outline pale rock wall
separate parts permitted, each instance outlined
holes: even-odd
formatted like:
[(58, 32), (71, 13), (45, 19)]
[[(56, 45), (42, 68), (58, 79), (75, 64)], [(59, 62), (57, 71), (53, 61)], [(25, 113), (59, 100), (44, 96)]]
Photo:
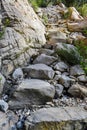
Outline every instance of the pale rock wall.
[(24, 65), (29, 59), (31, 55), (36, 53), (37, 50), (33, 48), (36, 48), (41, 47), (46, 42), (45, 37), (45, 28), (41, 21), (40, 21), (38, 17), (35, 13), (32, 8), (29, 4), (27, 0), (1, 0), (0, 3), (0, 35), (2, 32), (2, 36), (0, 36), (0, 49), (1, 65), (1, 69), (4, 75), (6, 76), (10, 73), (12, 72), (12, 71), (15, 67)]

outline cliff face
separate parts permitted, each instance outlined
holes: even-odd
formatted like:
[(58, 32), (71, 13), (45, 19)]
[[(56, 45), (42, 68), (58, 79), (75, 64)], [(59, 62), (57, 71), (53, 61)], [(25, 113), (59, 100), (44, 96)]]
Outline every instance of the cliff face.
[(45, 28), (44, 26), (38, 18), (37, 16), (30, 5), (29, 4), (27, 0), (1, 0), (0, 3), (0, 31), (0, 49), (1, 65), (1, 69), (4, 74), (5, 75), (7, 76), (14, 68), (15, 67), (19, 65), (21, 66), (22, 65), (27, 61), (29, 61), (29, 57), (34, 53), (36, 52), (36, 49), (33, 48), (40, 47), (46, 42), (44, 34), (45, 34)]

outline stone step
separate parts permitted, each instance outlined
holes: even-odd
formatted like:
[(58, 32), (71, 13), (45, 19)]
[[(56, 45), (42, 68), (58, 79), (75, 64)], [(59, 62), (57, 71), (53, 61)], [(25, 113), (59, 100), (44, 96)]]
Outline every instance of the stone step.
[(36, 111), (31, 114), (31, 116), (29, 116), (27, 121), (26, 122), (26, 128), (27, 126), (26, 130), (86, 130), (87, 128), (87, 111), (82, 107), (66, 107), (54, 108), (50, 107), (52, 108), (43, 108)]

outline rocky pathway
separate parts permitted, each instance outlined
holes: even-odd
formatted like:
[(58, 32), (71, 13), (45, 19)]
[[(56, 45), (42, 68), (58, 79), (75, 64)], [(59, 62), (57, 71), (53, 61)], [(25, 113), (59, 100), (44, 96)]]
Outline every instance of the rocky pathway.
[[(2, 95), (0, 102), (1, 118), (0, 125), (2, 130), (59, 130), (87, 130), (87, 77), (83, 69), (81, 68), (80, 63), (81, 57), (77, 49), (73, 44), (74, 41), (86, 39), (86, 37), (80, 32), (72, 27), (75, 32), (71, 32), (71, 26), (77, 22), (78, 24), (81, 19), (81, 22), (86, 21), (78, 13), (75, 8), (70, 8), (71, 12), (71, 16), (67, 19), (64, 18), (66, 13), (68, 13), (68, 9), (62, 4), (56, 6), (48, 7), (37, 12), (40, 17), (44, 16), (44, 21), (47, 16), (47, 22), (45, 21), (47, 33), (47, 44), (40, 49), (39, 49), (37, 54), (30, 56), (29, 63), (25, 66), (16, 68), (6, 79), (1, 73), (1, 81), (0, 79)], [(80, 29), (87, 25), (84, 24)]]

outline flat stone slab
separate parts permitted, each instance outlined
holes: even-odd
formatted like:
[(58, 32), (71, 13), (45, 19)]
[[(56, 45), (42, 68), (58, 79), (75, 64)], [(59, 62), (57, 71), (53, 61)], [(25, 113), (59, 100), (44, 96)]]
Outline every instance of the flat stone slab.
[(45, 130), (43, 129), (50, 130), (63, 130), (61, 129), (66, 130), (66, 129), (69, 130), (77, 130), (75, 129), (81, 130), (85, 129), (87, 126), (87, 111), (82, 107), (63, 107), (59, 108), (44, 108), (40, 109), (35, 112), (32, 113), (30, 117), (28, 117), (28, 122), (27, 120), (26, 125), (27, 127), (29, 122), (33, 124), (33, 125), (30, 130)]
[(26, 79), (22, 81), (22, 82), (16, 90), (14, 94), (13, 95), (14, 98), (15, 96), (14, 101), (12, 98), (11, 101), (9, 103), (10, 107), (16, 107), (20, 106), (20, 108), (24, 105), (29, 104), (33, 104), (31, 105), (35, 104), (35, 105), (39, 104), (43, 104), (47, 102), (52, 100), (55, 94), (55, 87), (50, 84), (47, 82), (42, 80), (34, 79)]
[(42, 54), (40, 55), (35, 59), (33, 63), (35, 64), (42, 63), (48, 65), (50, 65), (58, 59), (53, 56), (49, 56), (45, 54)]
[(47, 65), (43, 64), (35, 64), (33, 65), (29, 65), (28, 67), (24, 67), (23, 70), (23, 72), (27, 74), (28, 77), (40, 79), (53, 79), (54, 75), (54, 72), (52, 68)]

